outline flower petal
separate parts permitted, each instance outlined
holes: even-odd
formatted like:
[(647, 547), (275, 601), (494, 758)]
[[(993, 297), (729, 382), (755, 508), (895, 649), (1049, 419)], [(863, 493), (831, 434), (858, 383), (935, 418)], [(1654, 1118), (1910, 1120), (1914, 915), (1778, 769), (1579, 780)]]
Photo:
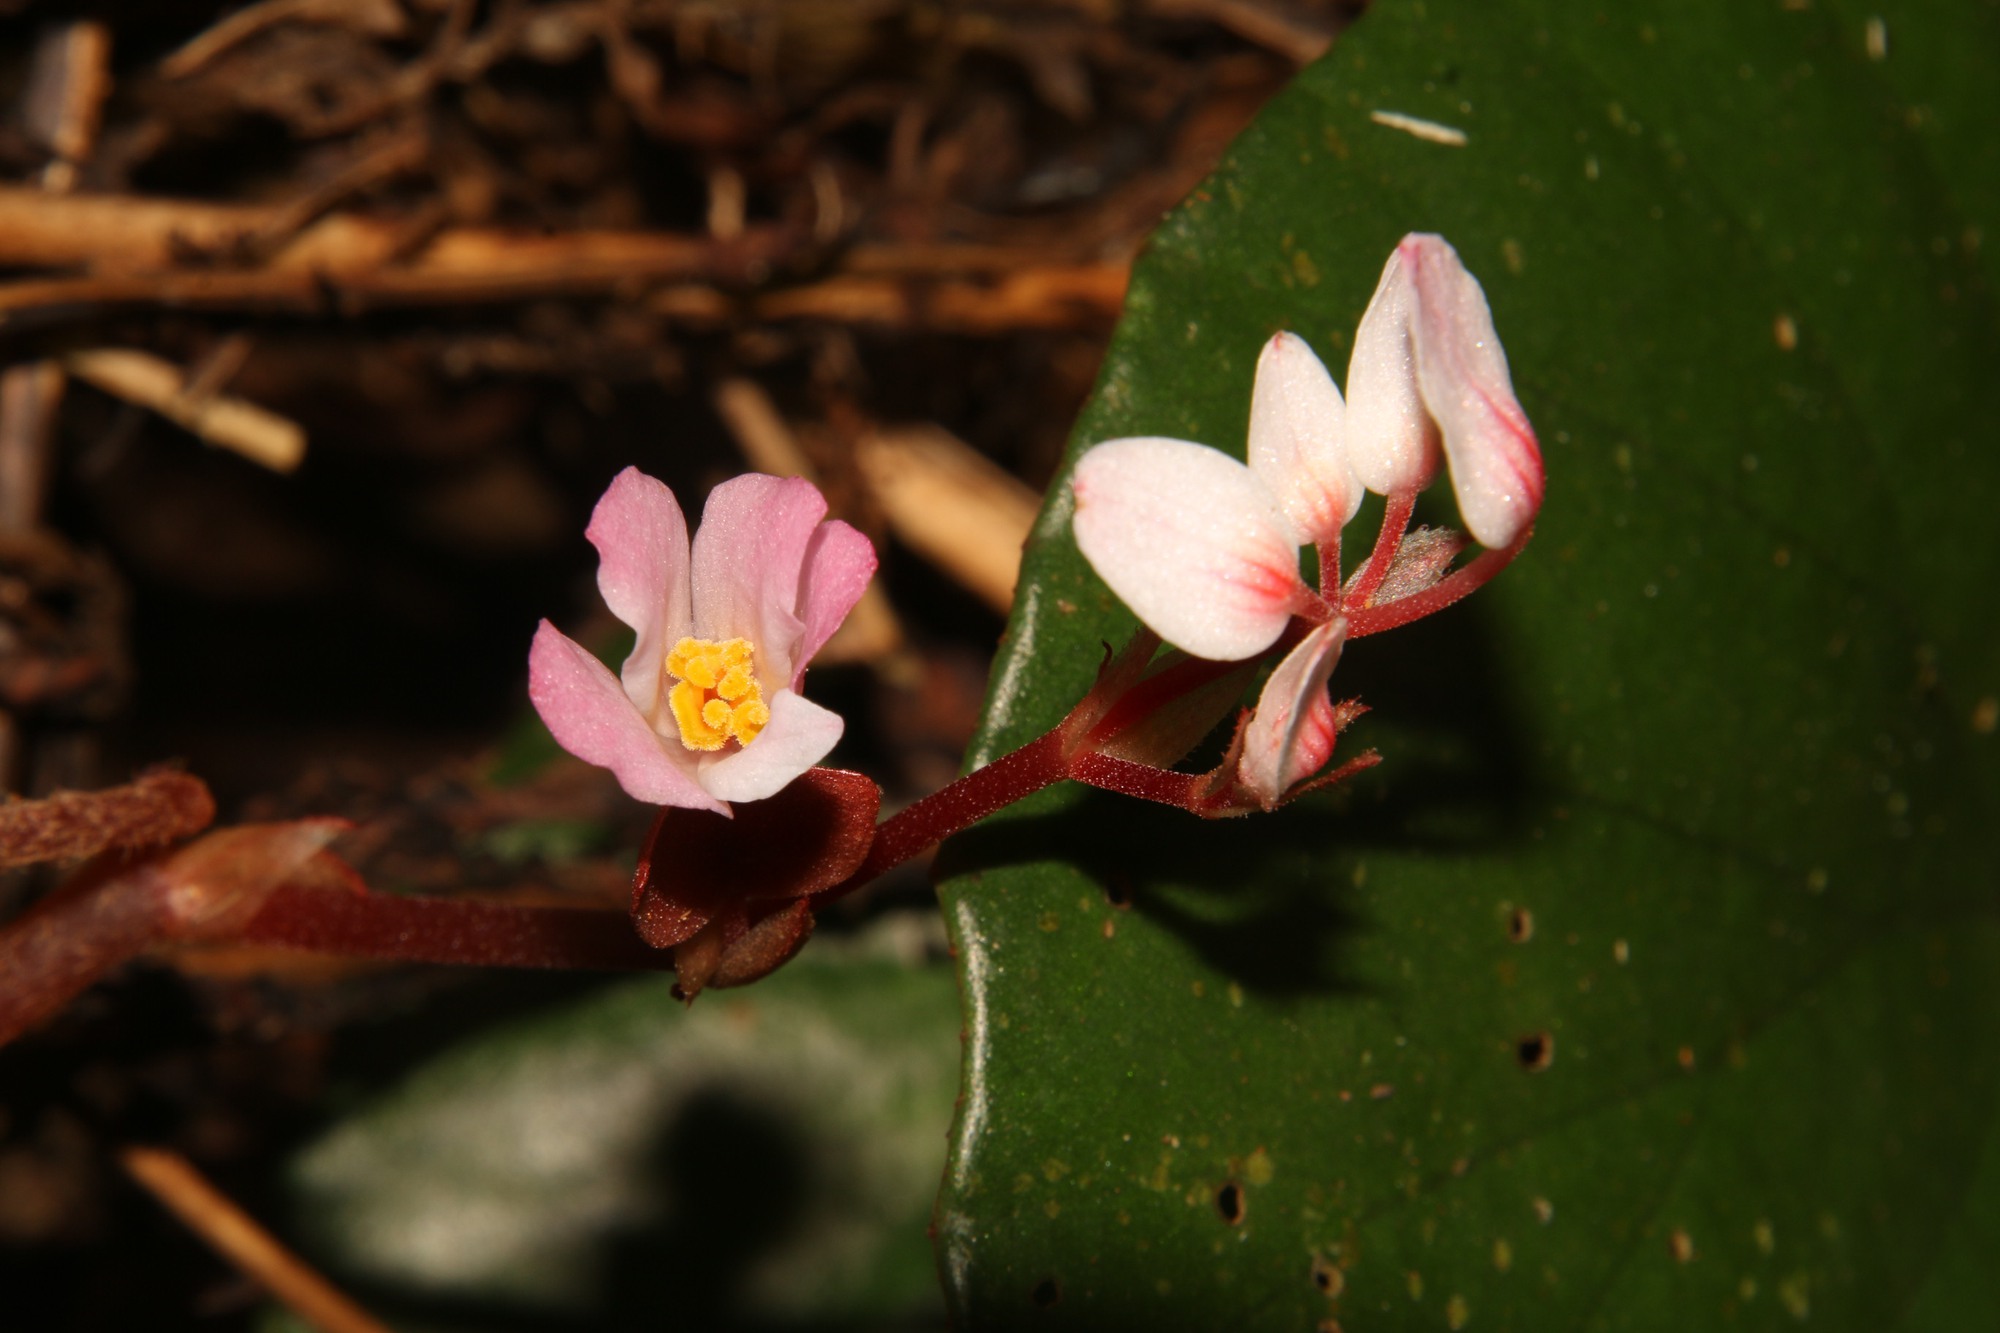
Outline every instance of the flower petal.
[(639, 712), (650, 717), (658, 701), (661, 659), (672, 643), (687, 632), (690, 622), (689, 539), (684, 516), (669, 487), (629, 466), (614, 479), (595, 508), (585, 534), (600, 553), (598, 585), (608, 608), (638, 636), (621, 672), (625, 691)]
[(1402, 242), (1398, 252), (1410, 274), (1414, 295), (1411, 329), (1417, 380), (1424, 402), (1440, 428), (1461, 515), (1471, 535), (1488, 548), (1505, 548), (1533, 523), (1545, 490), (1542, 460), (1534, 432), (1512, 389), (1507, 363), (1483, 290), (1448, 243), (1436, 235), (1411, 235)]
[(825, 757), (845, 730), (841, 717), (788, 689), (781, 689), (768, 700), (772, 716), (755, 740), (732, 753), (703, 757), (699, 770), (700, 785), (712, 796), (723, 801), (756, 801), (773, 795)]
[(1312, 598), (1297, 574), (1297, 550), (1277, 501), (1247, 467), (1219, 451), (1185, 441), (1145, 436), (1100, 443), (1084, 455), (1074, 471), (1074, 532), (1078, 547), (1109, 586), (1162, 639), (1195, 656), (1215, 660), (1240, 660), (1258, 654), (1278, 638), (1295, 610)]
[(691, 572), (695, 633), (717, 640), (743, 637), (757, 648), (756, 674), (769, 685), (793, 680), (804, 625), (798, 613), (804, 563), (810, 543), (827, 509), (818, 489), (803, 479), (746, 474), (718, 485), (710, 492), (692, 547)]
[(877, 567), (877, 555), (869, 539), (846, 523), (835, 520), (819, 524), (808, 545), (797, 609), (805, 625), (789, 684), (793, 690), (799, 687), (809, 660), (842, 623), (863, 594)]
[(531, 645), (529, 694), (539, 714), (559, 744), (580, 759), (610, 769), (628, 794), (643, 802), (728, 813), (728, 807), (704, 790), (696, 780), (693, 755), (671, 741), (663, 742), (635, 707), (617, 678), (589, 652), (543, 620)]
[(1411, 335), (1412, 306), (1416, 298), (1402, 247), (1392, 254), (1357, 328), (1347, 379), (1346, 437), (1348, 461), (1357, 479), (1370, 491), (1383, 495), (1421, 490), (1433, 479), (1441, 461), (1437, 428), (1420, 398)]
[(1347, 630), (1347, 620), (1338, 616), (1310, 632), (1280, 663), (1267, 682), (1245, 732), (1238, 772), (1239, 779), (1267, 810), (1276, 808), (1290, 789), (1319, 770), (1330, 759), (1339, 730), (1326, 684), (1342, 650)]
[(1259, 357), (1253, 389), (1248, 436), (1248, 466), (1277, 498), (1299, 544), (1332, 542), (1358, 509), (1363, 491), (1347, 461), (1344, 439), (1344, 402), (1325, 366), (1301, 337), (1282, 331), (1270, 338)]

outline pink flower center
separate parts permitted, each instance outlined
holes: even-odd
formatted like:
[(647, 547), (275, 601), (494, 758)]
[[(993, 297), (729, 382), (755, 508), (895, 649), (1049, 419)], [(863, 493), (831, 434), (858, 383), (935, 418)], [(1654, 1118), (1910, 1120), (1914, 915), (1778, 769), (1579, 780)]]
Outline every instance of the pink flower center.
[(685, 748), (698, 751), (719, 751), (732, 739), (745, 746), (754, 740), (771, 718), (753, 671), (754, 646), (746, 639), (736, 638), (721, 642), (685, 637), (676, 644), (664, 662), (665, 671), (676, 680), (667, 698)]

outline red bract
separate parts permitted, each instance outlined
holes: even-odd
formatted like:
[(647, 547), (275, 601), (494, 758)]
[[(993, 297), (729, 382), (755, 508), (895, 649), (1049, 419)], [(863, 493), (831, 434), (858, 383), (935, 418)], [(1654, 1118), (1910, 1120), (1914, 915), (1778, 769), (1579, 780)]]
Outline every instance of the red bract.
[(641, 937), (655, 949), (672, 949), (680, 991), (689, 999), (706, 987), (741, 985), (764, 976), (794, 955), (814, 925), (809, 899), (841, 885), (861, 866), (873, 843), (881, 795), (874, 782), (859, 773), (815, 767), (769, 799), (739, 806), (731, 819), (701, 810), (662, 809), (642, 849), (634, 882), (633, 921)]

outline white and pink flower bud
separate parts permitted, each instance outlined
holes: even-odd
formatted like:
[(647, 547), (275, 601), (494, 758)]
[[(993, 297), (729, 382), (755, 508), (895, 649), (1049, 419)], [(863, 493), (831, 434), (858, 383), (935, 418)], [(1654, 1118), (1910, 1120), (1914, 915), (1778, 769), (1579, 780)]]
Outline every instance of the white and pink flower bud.
[(1247, 449), (1249, 467), (1276, 497), (1298, 545), (1333, 543), (1360, 507), (1363, 491), (1349, 464), (1344, 440), (1346, 411), (1341, 395), (1321, 360), (1300, 336), (1282, 331), (1267, 341), (1258, 361), (1252, 393)]
[(1513, 391), (1507, 363), (1482, 289), (1447, 242), (1435, 235), (1411, 234), (1392, 255), (1358, 329), (1348, 380), (1349, 461), (1366, 488), (1384, 494), (1414, 493), (1434, 478), (1441, 444), (1465, 526), (1488, 549), (1508, 548), (1530, 528), (1543, 498), (1544, 474), (1537, 439)]
[(1222, 662), (1257, 656), (1277, 640), (1294, 614), (1318, 601), (1298, 574), (1297, 544), (1283, 509), (1264, 482), (1234, 458), (1199, 444), (1156, 436), (1108, 441), (1089, 450), (1077, 464), (1072, 483), (1075, 499), (1073, 530), (1079, 549), (1118, 597), (1163, 640), (1196, 657)]
[(1337, 616), (1312, 630), (1291, 650), (1273, 671), (1244, 730), (1236, 774), (1241, 785), (1267, 811), (1278, 807), (1296, 785), (1314, 776), (1331, 758), (1341, 725), (1328, 691), (1328, 682), (1342, 651), (1348, 626), (1344, 618)]

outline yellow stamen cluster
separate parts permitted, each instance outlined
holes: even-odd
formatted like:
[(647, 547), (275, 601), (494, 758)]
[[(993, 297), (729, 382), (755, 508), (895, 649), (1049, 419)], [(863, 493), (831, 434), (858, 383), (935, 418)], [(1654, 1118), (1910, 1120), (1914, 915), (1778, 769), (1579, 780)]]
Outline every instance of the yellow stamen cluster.
[(686, 637), (679, 641), (665, 659), (665, 671), (677, 680), (667, 699), (684, 745), (691, 750), (716, 751), (732, 739), (747, 746), (769, 721), (770, 713), (752, 670), (754, 646), (743, 637), (720, 642)]

